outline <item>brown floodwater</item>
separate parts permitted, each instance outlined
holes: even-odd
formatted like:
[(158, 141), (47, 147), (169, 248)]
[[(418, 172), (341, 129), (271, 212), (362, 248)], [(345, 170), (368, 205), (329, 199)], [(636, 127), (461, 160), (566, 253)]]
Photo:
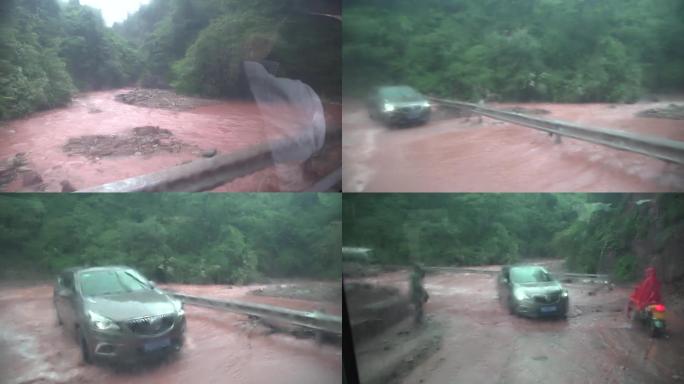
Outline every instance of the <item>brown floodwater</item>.
[[(521, 383), (662, 383), (679, 382), (684, 374), (684, 323), (677, 313), (669, 310), (668, 317), (669, 336), (665, 338), (651, 339), (644, 328), (629, 321), (624, 311), (632, 287), (619, 287), (599, 289), (596, 285), (576, 283), (564, 285), (569, 290), (570, 306), (567, 320), (553, 319), (529, 319), (511, 315), (497, 297), (495, 275), (481, 273), (438, 272), (425, 276), (424, 285), (430, 296), (425, 308), (425, 315), (445, 328), (440, 350), (414, 366), (410, 372), (396, 382), (407, 384), (425, 384), (454, 382)], [(395, 286), (406, 289), (410, 272), (404, 271), (384, 274), (366, 280), (370, 283)], [(492, 268), (483, 268), (483, 271), (491, 272)], [(387, 340), (391, 340), (394, 335), (386, 335)], [(381, 356), (367, 358), (382, 360)]]
[[(395, 129), (390, 129), (369, 118), (365, 109), (353, 101), (345, 104), (343, 116), (343, 190), (353, 192), (586, 192), (655, 192), (684, 190), (684, 167), (632, 153), (620, 151), (594, 144), (565, 138), (558, 144), (544, 132), (483, 117), (481, 124), (476, 118), (435, 118), (425, 126)], [(684, 141), (684, 120), (673, 120), (635, 117), (635, 113), (645, 109), (667, 106), (666, 102), (625, 105), (603, 104), (554, 104), (546, 103), (512, 104), (492, 104), (493, 107), (511, 107), (540, 108), (551, 112), (543, 117), (593, 126), (617, 129)]]
[[(57, 325), (52, 302), (52, 288), (48, 285), (16, 287), (10, 285), (0, 287), (0, 382), (10, 384), (35, 383), (220, 383), (308, 383), (312, 384), (341, 383), (341, 352), (339, 347), (283, 333), (274, 333), (243, 315), (190, 306), (186, 306), (187, 325), (186, 342), (178, 355), (167, 360), (127, 367), (117, 367), (106, 365), (83, 365), (78, 344)], [(223, 296), (249, 301), (253, 298), (244, 287), (229, 290), (218, 286), (199, 286), (173, 285), (180, 291), (211, 297), (214, 292), (224, 292)], [(290, 307), (295, 300), (271, 298), (271, 304)]]
[[(61, 191), (61, 182), (67, 179), (77, 190), (161, 170), (186, 162), (200, 158), (202, 151), (214, 149), (223, 154), (228, 153), (280, 137), (279, 134), (267, 129), (256, 104), (248, 101), (229, 101), (217, 100), (215, 104), (202, 106), (186, 111), (176, 111), (130, 105), (115, 100), (115, 95), (131, 89), (119, 89), (79, 94), (69, 106), (37, 113), (5, 123), (0, 130), (0, 159), (10, 158), (19, 153), (24, 153), (28, 161), (27, 167), (40, 175), (43, 180), (42, 191)], [(63, 147), (69, 139), (87, 135), (127, 135), (133, 127), (158, 126), (171, 132), (175, 138), (184, 144), (179, 153), (157, 152), (149, 155), (109, 156), (91, 159), (83, 156), (66, 154)], [(260, 191), (277, 190), (277, 177), (272, 167), (219, 187), (217, 191)], [(3, 188), (7, 191), (33, 190), (23, 185), (21, 176)]]

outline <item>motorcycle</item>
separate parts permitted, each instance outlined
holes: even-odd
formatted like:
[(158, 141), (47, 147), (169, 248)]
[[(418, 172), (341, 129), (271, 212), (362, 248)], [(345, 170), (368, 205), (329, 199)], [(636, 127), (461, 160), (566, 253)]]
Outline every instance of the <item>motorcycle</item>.
[(634, 302), (630, 302), (630, 306), (627, 311), (631, 310), (631, 319), (640, 323), (647, 328), (651, 337), (658, 337), (664, 335), (666, 330), (666, 307), (662, 304), (650, 304), (640, 309), (634, 306)]

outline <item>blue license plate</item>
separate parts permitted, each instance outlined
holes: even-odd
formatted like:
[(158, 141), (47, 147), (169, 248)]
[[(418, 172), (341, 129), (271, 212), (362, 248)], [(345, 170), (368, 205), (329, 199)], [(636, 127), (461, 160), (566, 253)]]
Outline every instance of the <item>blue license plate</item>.
[(144, 348), (145, 352), (148, 352), (157, 350), (170, 346), (170, 339), (168, 338), (161, 338), (163, 339), (159, 339), (147, 342), (144, 344)]
[(557, 308), (556, 306), (542, 306), (540, 310), (545, 313), (550, 312), (555, 312)]

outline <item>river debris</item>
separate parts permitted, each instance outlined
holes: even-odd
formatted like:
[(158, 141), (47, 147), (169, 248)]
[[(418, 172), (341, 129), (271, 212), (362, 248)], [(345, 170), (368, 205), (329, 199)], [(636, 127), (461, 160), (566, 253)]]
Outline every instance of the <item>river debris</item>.
[(214, 148), (211, 149), (202, 151), (201, 153), (202, 157), (209, 158), (213, 157), (217, 154), (217, 150)]
[(27, 170), (26, 167), (27, 161), (24, 153), (18, 153), (13, 156), (2, 160), (0, 160), (0, 187), (10, 183), (16, 178), (18, 173)]
[(67, 180), (63, 180), (60, 182), (61, 188), (61, 192), (66, 193), (75, 192), (76, 190), (76, 188)]
[(208, 105), (217, 103), (216, 100), (205, 99), (180, 95), (170, 90), (154, 89), (136, 89), (127, 93), (117, 94), (115, 97), (116, 100), (127, 104), (145, 107), (167, 109), (177, 111), (183, 111), (193, 109), (200, 106)]
[(180, 152), (184, 144), (175, 138), (171, 131), (154, 126), (134, 127), (129, 135), (86, 135), (74, 138), (70, 138), (67, 143), (63, 146), (63, 150), (70, 155), (81, 155), (96, 160), (100, 158), (113, 156), (150, 155), (159, 152), (163, 152), (176, 153)]
[(667, 107), (648, 109), (639, 112), (635, 115), (639, 117), (654, 118), (670, 119), (679, 120), (684, 120), (684, 105), (669, 104)]

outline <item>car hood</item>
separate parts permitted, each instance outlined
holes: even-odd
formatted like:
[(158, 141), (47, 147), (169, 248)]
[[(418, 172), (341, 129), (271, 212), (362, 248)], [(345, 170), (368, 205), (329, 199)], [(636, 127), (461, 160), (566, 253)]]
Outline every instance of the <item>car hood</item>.
[(428, 101), (425, 99), (417, 99), (415, 100), (408, 101), (404, 100), (401, 101), (397, 100), (394, 101), (390, 100), (385, 100), (384, 103), (393, 105), (393, 106), (401, 108), (403, 107), (422, 106)]
[(86, 310), (90, 310), (108, 318), (114, 321), (122, 321), (136, 318), (166, 314), (174, 312), (176, 309), (171, 298), (165, 294), (155, 290), (145, 290), (143, 291), (132, 292), (117, 294), (84, 298), (84, 306)]
[(545, 294), (557, 292), (563, 290), (562, 285), (556, 281), (551, 282), (547, 282), (531, 283), (520, 284), (516, 283), (514, 288), (523, 290), (526, 294), (531, 295)]

